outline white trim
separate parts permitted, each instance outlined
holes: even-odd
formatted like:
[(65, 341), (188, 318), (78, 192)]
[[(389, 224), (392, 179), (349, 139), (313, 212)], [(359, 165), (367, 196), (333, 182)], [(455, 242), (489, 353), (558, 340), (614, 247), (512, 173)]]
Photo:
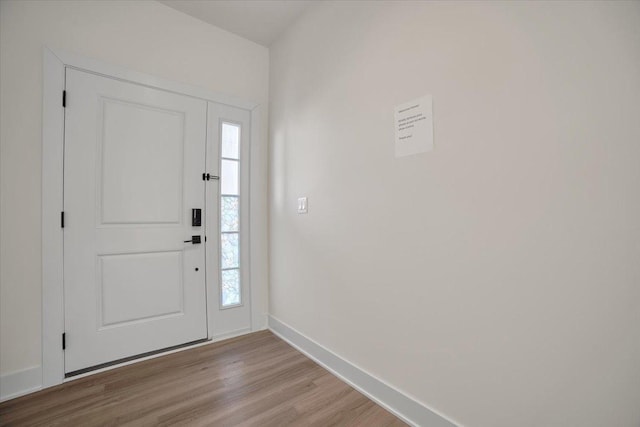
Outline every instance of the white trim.
[[(266, 133), (266, 119), (265, 106), (257, 105), (252, 109), (250, 119), (250, 148), (247, 162), (245, 166), (248, 170), (247, 182), (248, 188), (246, 210), (249, 214), (246, 229), (247, 236), (250, 240), (249, 253), (246, 258), (245, 265), (247, 277), (246, 279), (249, 284), (251, 307), (251, 326), (253, 331), (264, 330), (268, 325), (268, 294), (269, 290), (268, 281), (268, 260), (267, 256), (268, 248), (268, 225), (265, 217), (268, 213), (267, 205), (268, 179), (266, 167), (264, 171), (260, 169), (264, 164), (258, 161), (260, 152), (264, 153), (263, 158), (268, 158), (268, 150), (267, 141), (262, 141), (263, 127)], [(257, 189), (264, 189), (264, 192), (257, 193)]]
[[(64, 355), (61, 345), (61, 337), (64, 330), (63, 255), (63, 236), (60, 224), (60, 213), (63, 209), (64, 114), (60, 99), (65, 86), (65, 68), (72, 68), (141, 85), (197, 98), (246, 110), (251, 113), (251, 126), (254, 122), (254, 111), (261, 111), (259, 104), (191, 85), (175, 82), (77, 55), (62, 50), (45, 47), (43, 51), (43, 114), (42, 141), (43, 145), (42, 170), (42, 315), (42, 378), (41, 383), (43, 388), (61, 384), (64, 380)], [(253, 146), (258, 140), (252, 131), (249, 145)], [(252, 330), (264, 329), (264, 325), (256, 324), (252, 323)], [(256, 117), (262, 118), (259, 113), (255, 113)]]
[(64, 331), (63, 256), (63, 235), (60, 223), (60, 216), (63, 209), (64, 111), (62, 104), (62, 92), (65, 86), (65, 71), (64, 64), (51, 50), (44, 48), (43, 77), (42, 170), (42, 387), (48, 387), (62, 383), (64, 376), (64, 355), (61, 344), (61, 338)]
[(0, 402), (12, 399), (30, 393), (37, 391), (41, 389), (41, 383), (42, 375), (41, 368), (38, 366), (0, 376)]
[[(207, 335), (209, 340), (213, 339), (214, 323), (212, 314), (210, 308), (214, 307), (215, 297), (219, 287), (219, 274), (211, 274), (220, 270), (220, 258), (219, 245), (214, 245), (206, 236), (219, 236), (219, 226), (220, 208), (218, 203), (214, 203), (219, 200), (219, 185), (209, 185), (205, 184), (205, 205), (203, 222), (205, 226), (205, 274), (207, 307)], [(205, 152), (205, 168), (204, 172), (210, 172), (210, 167), (209, 162), (214, 155), (216, 159), (219, 157), (219, 150), (214, 150), (215, 144), (215, 137), (212, 133), (210, 124), (211, 106), (207, 101), (206, 147)], [(212, 171), (215, 176), (217, 171)]]
[(137, 71), (130, 70), (95, 59), (85, 57), (60, 49), (50, 49), (66, 66), (81, 70), (90, 72), (104, 76), (138, 84), (179, 94), (184, 95), (248, 110), (254, 109), (258, 104), (254, 102), (248, 102), (240, 98), (230, 95), (224, 94), (200, 87), (184, 83), (173, 81)]
[(388, 384), (324, 347), (273, 316), (269, 315), (269, 328), (272, 332), (309, 357), (341, 379), (407, 423), (414, 426), (443, 427), (454, 427), (459, 424), (454, 422), (436, 411), (427, 407), (411, 397)]

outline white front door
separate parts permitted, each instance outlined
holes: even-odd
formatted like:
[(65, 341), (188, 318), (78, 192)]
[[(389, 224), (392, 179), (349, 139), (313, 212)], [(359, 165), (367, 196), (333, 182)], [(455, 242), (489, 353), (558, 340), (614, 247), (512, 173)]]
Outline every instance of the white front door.
[[(207, 338), (205, 274), (205, 183), (201, 174), (206, 171), (205, 156), (207, 133), (207, 103), (202, 100), (67, 68), (66, 81), (64, 187), (64, 275), (66, 345), (64, 370), (68, 374), (137, 355)], [(192, 226), (192, 209), (202, 209), (202, 226)], [(202, 244), (191, 243), (192, 236), (200, 236)], [(210, 201), (210, 209), (219, 210), (217, 201)]]

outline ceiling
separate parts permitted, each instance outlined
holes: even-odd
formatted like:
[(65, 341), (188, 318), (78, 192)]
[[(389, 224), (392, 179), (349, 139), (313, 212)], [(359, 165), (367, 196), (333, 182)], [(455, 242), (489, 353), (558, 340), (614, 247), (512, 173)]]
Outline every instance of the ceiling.
[(312, 2), (312, 0), (160, 0), (160, 2), (172, 8), (265, 46), (269, 46), (283, 31), (295, 21)]

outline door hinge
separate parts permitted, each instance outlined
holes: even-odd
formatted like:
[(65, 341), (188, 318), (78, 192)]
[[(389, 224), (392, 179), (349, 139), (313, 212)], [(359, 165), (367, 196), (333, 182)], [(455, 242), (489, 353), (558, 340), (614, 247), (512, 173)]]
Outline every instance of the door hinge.
[(219, 180), (219, 176), (214, 175), (207, 173), (203, 173), (202, 176), (203, 180), (206, 181), (215, 180)]
[(62, 99), (62, 104), (63, 108), (66, 108), (66, 90), (63, 90)]
[(64, 228), (65, 226), (65, 214), (63, 210), (61, 213), (61, 228)]
[(66, 333), (63, 333), (62, 336), (62, 349), (65, 350), (66, 350)]

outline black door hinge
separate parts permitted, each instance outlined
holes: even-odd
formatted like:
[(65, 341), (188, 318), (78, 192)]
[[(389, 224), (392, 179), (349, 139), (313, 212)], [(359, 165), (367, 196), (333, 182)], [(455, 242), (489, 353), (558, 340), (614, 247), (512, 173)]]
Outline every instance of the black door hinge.
[(203, 180), (206, 181), (215, 180), (219, 180), (219, 176), (217, 176), (207, 173), (203, 173), (202, 176)]
[(66, 106), (66, 90), (63, 90), (62, 99), (62, 105), (64, 109)]
[(62, 336), (62, 349), (65, 350), (66, 348), (66, 333), (63, 333)]
[(64, 228), (65, 226), (65, 218), (64, 211), (62, 211), (61, 214), (61, 228)]

